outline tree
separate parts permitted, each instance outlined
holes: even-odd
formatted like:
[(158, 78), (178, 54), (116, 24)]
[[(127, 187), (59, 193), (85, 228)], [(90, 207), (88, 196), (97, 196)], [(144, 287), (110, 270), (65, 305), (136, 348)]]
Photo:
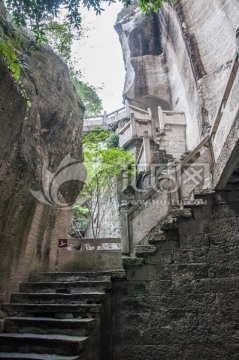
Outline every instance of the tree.
[(101, 113), (103, 109), (102, 105), (102, 101), (99, 97), (97, 93), (97, 89), (91, 85), (87, 83), (85, 83), (75, 78), (74, 82), (76, 89), (80, 96), (84, 104), (86, 109), (85, 112), (85, 117), (89, 117), (93, 115), (96, 115)]
[(53, 48), (56, 53), (61, 57), (68, 66), (69, 67), (71, 67), (72, 58), (71, 53), (71, 51), (73, 40), (75, 36), (74, 32), (71, 25), (64, 21), (62, 23), (54, 21), (47, 24), (46, 23), (45, 31), (46, 39)]
[[(12, 13), (16, 24), (22, 26), (26, 26), (29, 24), (33, 31), (34, 31), (38, 34), (43, 35), (45, 30), (44, 29), (45, 25), (49, 18), (54, 19), (58, 16), (61, 9), (64, 8), (67, 13), (67, 19), (70, 25), (71, 23), (76, 28), (80, 30), (81, 20), (80, 7), (93, 8), (98, 15), (105, 9), (101, 7), (103, 0), (6, 0), (7, 7)], [(163, 3), (169, 0), (139, 0), (138, 6), (145, 12), (156, 11), (161, 7)], [(133, 3), (133, 0), (120, 0), (123, 4), (123, 5), (127, 7)], [(108, 4), (114, 3), (116, 0), (108, 0)], [(177, 0), (173, 0), (174, 4)]]
[(121, 173), (132, 174), (133, 162), (133, 158), (130, 152), (126, 151), (122, 148), (114, 147), (111, 134), (108, 130), (100, 131), (100, 132), (96, 130), (88, 134), (83, 138), (85, 164), (87, 171), (87, 181), (81, 193), (81, 205), (89, 210), (89, 214), (91, 222), (93, 237), (99, 237), (102, 222), (109, 210), (113, 201), (117, 195), (117, 178)]
[[(85, 117), (89, 117), (101, 113), (103, 109), (102, 106), (102, 101), (97, 93), (97, 89), (93, 86), (81, 80), (81, 72), (75, 70), (76, 68), (74, 61), (72, 58), (72, 46), (73, 40), (76, 35), (71, 25), (64, 21), (62, 23), (54, 21), (56, 22), (49, 22), (46, 26), (46, 37), (49, 43), (53, 48), (56, 53), (60, 56), (67, 65), (70, 71), (70, 74), (76, 89), (79, 95), (85, 106)], [(80, 38), (82, 37), (85, 30), (81, 28), (80, 33), (76, 34)]]

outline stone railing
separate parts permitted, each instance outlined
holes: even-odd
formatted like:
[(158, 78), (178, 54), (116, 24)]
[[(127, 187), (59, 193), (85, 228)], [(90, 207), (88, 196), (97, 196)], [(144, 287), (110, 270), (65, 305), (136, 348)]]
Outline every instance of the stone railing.
[(216, 163), (219, 158), (221, 152), (225, 142), (228, 136), (234, 121), (238, 112), (238, 86), (235, 86), (234, 91), (232, 91), (233, 85), (238, 84), (239, 82), (239, 64), (238, 55), (236, 55), (236, 58), (233, 64), (229, 77), (223, 96), (222, 100), (216, 115), (213, 126), (211, 130), (210, 136), (211, 146), (215, 163)]
[(187, 151), (186, 134), (186, 121), (184, 112), (164, 111), (160, 108), (162, 107), (158, 107), (158, 122), (159, 120), (158, 126), (156, 130), (157, 139), (160, 145), (160, 150), (165, 150), (167, 154), (170, 154), (176, 158), (178, 158)]
[(60, 239), (59, 242), (57, 256), (57, 271), (86, 271), (88, 270), (95, 271), (118, 269), (122, 268), (121, 255), (121, 238), (71, 238), (69, 239)]
[(152, 119), (150, 110), (147, 111), (133, 106), (129, 105), (129, 118), (126, 119), (119, 124), (118, 132), (119, 134), (119, 147), (123, 147), (133, 139), (141, 138), (143, 137), (145, 132), (147, 131), (148, 132), (148, 136), (152, 137), (152, 128), (151, 121)]
[(132, 206), (128, 207), (128, 203), (123, 203), (120, 208), (121, 216), (121, 224), (122, 231), (121, 235), (122, 241), (122, 254), (128, 254), (134, 252), (134, 246), (144, 239), (152, 229), (154, 229), (170, 212), (174, 206), (178, 206), (190, 197), (190, 195), (200, 184), (206, 184), (207, 179), (212, 170), (213, 162), (210, 149), (209, 136), (206, 136), (202, 141), (193, 151), (180, 162), (176, 161), (169, 163), (163, 172), (160, 173), (160, 179), (153, 184), (151, 189)]
[(111, 126), (121, 120), (129, 116), (127, 113), (127, 107), (123, 107), (118, 109), (113, 112), (109, 113), (104, 112), (104, 114), (90, 117), (91, 118), (85, 118), (84, 121), (83, 127), (83, 131), (87, 132), (88, 131), (92, 131), (95, 127), (99, 127), (103, 129), (105, 129)]

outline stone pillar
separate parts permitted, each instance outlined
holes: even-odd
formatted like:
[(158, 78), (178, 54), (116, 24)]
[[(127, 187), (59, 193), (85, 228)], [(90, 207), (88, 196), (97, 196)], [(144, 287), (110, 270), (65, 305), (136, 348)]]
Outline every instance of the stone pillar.
[(159, 130), (163, 130), (165, 125), (164, 120), (164, 115), (161, 107), (159, 105), (158, 110), (158, 114), (159, 126)]
[(114, 115), (115, 117), (115, 122), (119, 121), (118, 120), (118, 111), (116, 111)]
[(156, 135), (155, 119), (152, 116), (152, 112), (150, 108), (148, 108), (148, 111), (150, 123), (152, 136), (154, 140), (155, 142), (157, 138)]
[(130, 118), (132, 133), (132, 137), (136, 137), (137, 136), (136, 125), (135, 117), (133, 113), (131, 113)]
[(106, 128), (107, 126), (107, 113), (108, 112), (104, 111), (103, 118), (103, 128)]
[(130, 117), (130, 109), (128, 100), (125, 100), (125, 117)]
[(144, 131), (143, 136), (143, 140), (145, 156), (146, 166), (146, 171), (150, 171), (151, 169), (151, 158), (150, 141), (148, 131)]
[(128, 207), (127, 203), (124, 203), (120, 205), (120, 212), (121, 230), (121, 253), (124, 255), (128, 255), (130, 252), (130, 248), (129, 229), (128, 211)]
[(239, 29), (237, 29), (236, 34), (236, 40), (237, 54), (237, 58), (239, 61)]
[(180, 204), (180, 192), (179, 190), (181, 185), (180, 182), (179, 176), (181, 172), (181, 168), (180, 165), (178, 168), (177, 164), (173, 163), (172, 166), (173, 166), (172, 173), (172, 174), (175, 179), (175, 186), (172, 192), (171, 191), (171, 196), (172, 206), (176, 206)]

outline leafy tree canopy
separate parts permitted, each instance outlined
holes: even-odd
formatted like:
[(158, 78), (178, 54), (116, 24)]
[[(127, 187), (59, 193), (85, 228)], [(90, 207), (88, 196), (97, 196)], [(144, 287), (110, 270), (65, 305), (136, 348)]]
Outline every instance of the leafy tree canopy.
[(67, 23), (66, 21), (60, 22), (53, 21), (46, 24), (46, 31), (45, 35), (48, 42), (53, 48), (56, 53), (60, 56), (67, 65), (70, 71), (70, 74), (76, 89), (82, 100), (85, 106), (85, 117), (91, 117), (89, 116), (100, 114), (102, 111), (102, 101), (97, 93), (99, 89), (81, 80), (81, 72), (76, 70), (76, 65), (73, 58), (72, 53), (72, 44), (75, 37), (77, 36), (79, 40), (84, 36), (85, 29), (81, 27), (80, 32), (76, 35), (74, 29), (72, 29), (72, 25)]
[[(104, 2), (109, 4), (116, 2), (116, 0), (107, 0), (109, 1), (101, 0), (6, 0), (7, 7), (12, 13), (16, 24), (23, 26), (27, 26), (28, 23), (31, 26), (32, 30), (39, 34), (44, 34), (45, 30), (44, 27), (49, 18), (54, 19), (58, 16), (61, 9), (64, 8), (67, 13), (67, 17), (68, 23), (74, 26), (75, 28), (80, 29), (81, 19), (80, 8), (84, 7), (95, 10), (96, 14), (100, 14), (103, 10), (102, 5)], [(152, 10), (156, 11), (161, 7), (163, 3), (169, 0), (139, 0), (138, 5), (143, 11), (148, 12)], [(132, 4), (134, 0), (120, 0), (124, 6), (128, 6)], [(175, 3), (176, 3), (176, 0), (171, 0)]]
[(93, 115), (96, 115), (101, 113), (103, 109), (102, 106), (102, 101), (98, 95), (97, 93), (97, 89), (93, 86), (76, 79), (74, 79), (74, 82), (76, 89), (80, 96), (85, 106), (85, 112), (84, 117), (89, 117)]

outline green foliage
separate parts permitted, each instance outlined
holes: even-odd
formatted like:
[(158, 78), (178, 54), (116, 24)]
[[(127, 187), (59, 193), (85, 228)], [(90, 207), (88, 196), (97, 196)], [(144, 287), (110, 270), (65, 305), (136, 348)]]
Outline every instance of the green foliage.
[[(104, 10), (101, 6), (102, 0), (6, 0), (7, 7), (12, 13), (16, 24), (20, 26), (26, 26), (29, 24), (34, 32), (38, 34), (38, 39), (44, 40), (45, 28), (47, 22), (49, 18), (54, 19), (59, 15), (61, 8), (64, 8), (67, 14), (67, 22), (73, 25), (76, 29), (80, 29), (81, 21), (80, 7), (85, 7), (88, 9), (93, 9), (98, 15)], [(145, 12), (156, 11), (168, 0), (139, 0), (138, 6)], [(133, 2), (133, 0), (121, 0), (124, 6), (129, 7)], [(115, 2), (115, 0), (107, 0), (108, 5)], [(173, 0), (174, 4), (177, 0)]]
[(47, 39), (54, 50), (63, 60), (67, 65), (70, 71), (70, 74), (76, 89), (84, 104), (86, 109), (85, 116), (87, 117), (101, 113), (102, 109), (102, 101), (99, 97), (97, 93), (97, 89), (89, 84), (84, 82), (79, 79), (81, 74), (75, 70), (75, 65), (72, 59), (72, 51), (71, 51), (73, 40), (76, 36), (82, 36), (83, 30), (81, 28), (81, 32), (76, 34), (74, 30), (71, 25), (64, 21), (63, 23), (57, 22), (49, 22), (46, 26), (46, 33)]
[(100, 6), (101, 0), (33, 0), (6, 0), (7, 7), (12, 13), (15, 21), (17, 25), (26, 27), (29, 24), (34, 32), (38, 34), (40, 38), (44, 37), (46, 23), (48, 22), (49, 18), (53, 19), (57, 17), (61, 9), (64, 8), (67, 15), (66, 16), (69, 24), (73, 24), (76, 29), (80, 29), (81, 19), (81, 15), (79, 10), (80, 6), (89, 8), (93, 8), (98, 15), (102, 10)]
[(19, 88), (19, 91), (26, 101), (28, 111), (31, 106), (31, 104), (30, 99), (29, 99), (22, 83), (20, 80), (20, 75), (23, 64), (19, 59), (20, 58), (16, 55), (18, 54), (17, 46), (24, 46), (21, 42), (19, 37), (8, 34), (8, 40), (7, 37), (3, 35), (5, 34), (4, 33), (0, 27), (0, 56), (6, 64), (12, 75), (12, 76)]
[(50, 44), (56, 52), (57, 54), (61, 56), (65, 63), (69, 64), (71, 60), (71, 48), (74, 37), (74, 33), (70, 25), (66, 23), (62, 23), (54, 21), (55, 22), (49, 22), (46, 26), (46, 37)]
[(85, 83), (79, 80), (75, 79), (74, 82), (76, 89), (84, 104), (86, 109), (85, 113), (85, 117), (89, 117), (93, 115), (96, 115), (102, 112), (102, 101), (99, 97), (97, 93), (97, 89), (87, 83)]
[(88, 207), (91, 219), (93, 236), (98, 238), (100, 231), (101, 223), (112, 203), (114, 197), (117, 196), (117, 177), (121, 174), (132, 174), (132, 170), (134, 162), (131, 153), (121, 148), (113, 147), (109, 140), (111, 132), (108, 130), (98, 132), (96, 131), (88, 134), (83, 138), (85, 165), (87, 169), (87, 181), (81, 194), (84, 199), (84, 205)]
[(73, 218), (70, 226), (69, 233), (71, 236), (76, 237), (83, 237), (84, 233), (89, 222), (89, 212), (88, 208), (77, 205), (73, 207)]
[(7, 65), (13, 76), (16, 81), (20, 81), (19, 80), (21, 69), (21, 65), (16, 55), (16, 53), (14, 49), (11, 45), (11, 44), (1, 39), (0, 40), (0, 54)]
[(77, 205), (73, 207), (73, 217), (77, 223), (80, 229), (83, 231), (86, 227), (89, 221), (89, 210), (88, 208)]
[[(140, 9), (144, 12), (149, 13), (151, 11), (157, 12), (162, 5), (169, 0), (139, 0), (138, 5)], [(177, 0), (173, 0), (173, 3), (176, 4), (177, 2)]]
[(112, 131), (109, 135), (108, 145), (110, 148), (114, 148), (118, 147), (119, 141), (119, 135), (117, 133), (113, 132)]

